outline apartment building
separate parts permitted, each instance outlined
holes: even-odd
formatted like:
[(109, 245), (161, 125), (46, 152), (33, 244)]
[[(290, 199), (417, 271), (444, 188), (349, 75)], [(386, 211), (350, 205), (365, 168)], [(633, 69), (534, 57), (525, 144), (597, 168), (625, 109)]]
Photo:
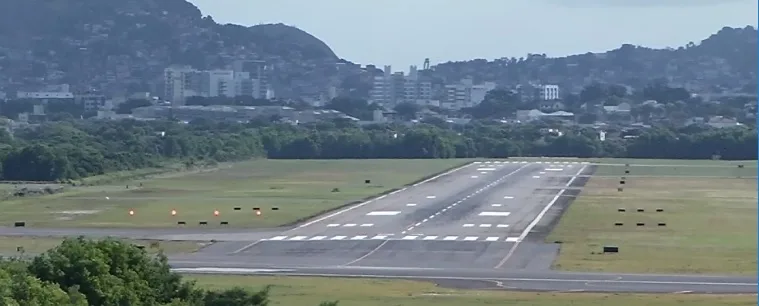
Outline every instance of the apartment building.
[(251, 78), (250, 73), (231, 70), (219, 70), (201, 71), (188, 67), (173, 66), (165, 69), (164, 76), (165, 86), (164, 99), (171, 102), (175, 105), (183, 105), (186, 98), (194, 96), (209, 97), (222, 97), (251, 96), (255, 98), (264, 98), (268, 97), (267, 90), (263, 87), (260, 79)]
[(496, 84), (492, 82), (487, 82), (475, 85), (472, 79), (463, 79), (457, 84), (450, 84), (445, 86), (445, 94), (446, 98), (443, 107), (450, 109), (458, 109), (476, 106), (484, 100), (488, 92), (496, 88)]
[(392, 66), (385, 66), (382, 75), (374, 76), (370, 93), (370, 102), (379, 104), (388, 107), (393, 107), (401, 103), (409, 103), (426, 104), (432, 99), (432, 83), (421, 79), (418, 74), (417, 66), (410, 66), (409, 72), (408, 76), (401, 72), (392, 73)]

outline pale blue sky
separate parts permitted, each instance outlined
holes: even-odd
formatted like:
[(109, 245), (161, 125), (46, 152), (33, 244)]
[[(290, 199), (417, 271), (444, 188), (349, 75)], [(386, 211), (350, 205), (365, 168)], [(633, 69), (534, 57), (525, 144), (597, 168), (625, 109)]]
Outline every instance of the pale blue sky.
[(251, 25), (262, 23), (283, 23), (299, 27), (324, 41), (342, 58), (362, 64), (392, 65), (395, 71), (406, 71), (411, 64), (422, 65), (424, 58), (429, 57), (432, 63), (479, 58), (519, 57), (531, 53), (545, 53), (550, 56), (602, 51), (616, 48), (625, 43), (655, 47), (680, 46), (692, 41), (697, 43), (724, 26), (742, 27), (748, 25), (757, 25), (758, 0), (413, 0), (189, 0), (218, 22)]

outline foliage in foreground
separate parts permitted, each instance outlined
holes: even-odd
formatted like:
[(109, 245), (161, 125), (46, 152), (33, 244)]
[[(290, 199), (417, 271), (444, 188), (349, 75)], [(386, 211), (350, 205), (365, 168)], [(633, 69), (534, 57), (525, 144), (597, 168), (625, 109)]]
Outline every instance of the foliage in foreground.
[[(58, 306), (62, 305), (81, 306), (95, 305), (100, 306), (123, 305), (142, 306), (265, 306), (269, 304), (269, 289), (265, 288), (259, 291), (246, 290), (241, 287), (220, 291), (211, 291), (196, 287), (194, 282), (184, 281), (180, 275), (171, 271), (166, 258), (162, 253), (154, 258), (138, 247), (113, 239), (95, 241), (79, 238), (66, 240), (59, 246), (28, 261), (16, 259), (7, 259), (0, 261), (0, 305), (15, 305)], [(337, 302), (324, 302), (319, 306), (336, 306)]]

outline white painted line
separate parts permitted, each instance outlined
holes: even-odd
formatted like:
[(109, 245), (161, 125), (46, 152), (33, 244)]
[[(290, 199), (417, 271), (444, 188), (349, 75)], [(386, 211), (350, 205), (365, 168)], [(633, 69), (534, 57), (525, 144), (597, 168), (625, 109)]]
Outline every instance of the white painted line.
[(297, 241), (306, 239), (308, 237), (306, 236), (296, 236), (289, 239), (289, 240), (293, 241)]
[(428, 196), (425, 198), (430, 199), (434, 199), (437, 197), (433, 195), (432, 196)]
[(277, 241), (282, 240), (283, 240), (289, 236), (275, 236), (277, 237), (273, 237), (267, 240)]
[(326, 236), (315, 236), (310, 239), (308, 240), (322, 240), (328, 237)]
[(427, 236), (422, 239), (424, 240), (433, 240), (437, 238), (439, 236)]
[(484, 240), (489, 241), (498, 241), (499, 237), (488, 237)]
[(368, 237), (365, 235), (358, 235), (353, 237), (349, 240), (362, 240)]
[(480, 172), (480, 174), (488, 174), (488, 172)]
[(503, 205), (501, 204), (493, 204), (490, 206), (495, 207), (500, 207)]
[(490, 161), (486, 161), (485, 164), (489, 164), (492, 162)]
[(344, 227), (354, 227), (358, 224), (346, 224), (344, 225), (342, 226)]
[(366, 214), (368, 216), (390, 216), (397, 215), (401, 213), (401, 211), (373, 211)]
[(459, 237), (457, 236), (447, 236), (442, 240), (449, 241), (455, 240)]
[(536, 179), (541, 177), (539, 176), (533, 176), (533, 178), (537, 178)]
[(487, 228), (492, 227), (492, 224), (480, 224), (479, 227), (483, 228)]
[[(350, 207), (344, 209), (323, 217), (317, 219), (303, 224), (291, 230), (308, 226), (334, 217), (357, 208), (373, 203), (377, 199), (371, 199), (369, 200)], [(439, 174), (417, 183), (414, 184), (410, 187), (415, 187), (424, 184), (455, 172), (468, 167), (472, 165), (470, 162), (466, 164), (461, 166)], [(409, 187), (405, 187), (391, 193), (389, 194), (394, 194), (405, 190)]]
[(546, 168), (545, 171), (552, 171), (556, 172), (558, 171), (562, 171), (565, 169), (561, 168)]
[[(583, 166), (574, 174), (566, 184), (552, 199), (535, 218), (524, 230), (519, 237), (516, 237), (515, 244), (508, 253), (499, 264), (495, 266), (496, 269), (500, 268), (511, 256), (517, 248), (519, 244), (540, 221), (550, 209), (566, 191), (583, 171), (588, 166)], [(506, 242), (508, 242), (513, 237), (509, 237)]]
[(472, 163), (476, 164), (480, 164), (483, 162), (476, 161)]
[(405, 240), (414, 240), (419, 236), (413, 235), (409, 235), (411, 236), (406, 236), (401, 239)]
[(528, 161), (522, 161), (519, 163), (524, 164), (528, 163), (526, 162)]
[(514, 199), (514, 197), (512, 196), (504, 196), (504, 199)]
[(342, 240), (348, 237), (346, 236), (335, 236), (330, 239), (331, 240)]
[(544, 162), (540, 161), (535, 162), (538, 164), (542, 164)]
[(497, 169), (495, 168), (477, 168), (476, 171), (494, 171)]
[(477, 215), (481, 216), (509, 216), (510, 214), (510, 212), (489, 212), (485, 211), (487, 212), (482, 212)]
[(507, 224), (499, 224), (495, 227), (500, 228), (506, 228), (510, 226)]
[(546, 172), (539, 172), (539, 174), (542, 174), (540, 175), (545, 174), (546, 174)]
[(519, 241), (519, 237), (507, 237), (506, 240), (506, 242), (515, 242)]
[(405, 205), (411, 207), (418, 205), (417, 204), (411, 203), (410, 203)]
[(361, 224), (360, 227), (371, 227), (375, 224)]
[(383, 235), (377, 235), (371, 238), (373, 240), (383, 240), (387, 238), (389, 236)]
[(198, 268), (170, 268), (170, 271), (177, 273), (201, 273), (234, 274), (238, 273), (242, 274), (257, 273), (288, 272), (295, 271), (290, 269), (259, 269), (237, 268), (206, 267), (200, 267)]
[(464, 238), (464, 241), (475, 241), (479, 238), (476, 236), (468, 236)]
[(464, 224), (463, 227), (474, 227), (474, 224)]
[(475, 176), (471, 176), (471, 178), (478, 178), (478, 176), (474, 175)]
[(338, 227), (341, 225), (339, 224), (328, 224), (327, 227)]

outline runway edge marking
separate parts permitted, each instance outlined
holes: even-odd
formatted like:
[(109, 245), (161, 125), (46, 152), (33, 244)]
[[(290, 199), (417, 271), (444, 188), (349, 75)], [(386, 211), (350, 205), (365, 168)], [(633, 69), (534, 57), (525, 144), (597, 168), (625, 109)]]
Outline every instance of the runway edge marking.
[(519, 245), (530, 232), (540, 221), (550, 209), (566, 191), (572, 184), (583, 172), (587, 167), (587, 165), (585, 165), (580, 168), (578, 172), (574, 174), (570, 180), (566, 184), (563, 189), (560, 190), (535, 218), (525, 229), (520, 235), (514, 245), (509, 252), (494, 268), (497, 269), (501, 268), (514, 253)]
[[(373, 198), (369, 200), (352, 206), (341, 210), (326, 216), (306, 223), (284, 232), (283, 233), (302, 228), (328, 219), (339, 215), (359, 207), (361, 207), (374, 202), (374, 201), (382, 199), (386, 197), (406, 190), (411, 187), (415, 187), (463, 169), (475, 164), (470, 162), (432, 177), (416, 183), (410, 186), (407, 186), (397, 190), (381, 196)], [(245, 246), (231, 253), (236, 254), (244, 251), (267, 239), (260, 239)]]

